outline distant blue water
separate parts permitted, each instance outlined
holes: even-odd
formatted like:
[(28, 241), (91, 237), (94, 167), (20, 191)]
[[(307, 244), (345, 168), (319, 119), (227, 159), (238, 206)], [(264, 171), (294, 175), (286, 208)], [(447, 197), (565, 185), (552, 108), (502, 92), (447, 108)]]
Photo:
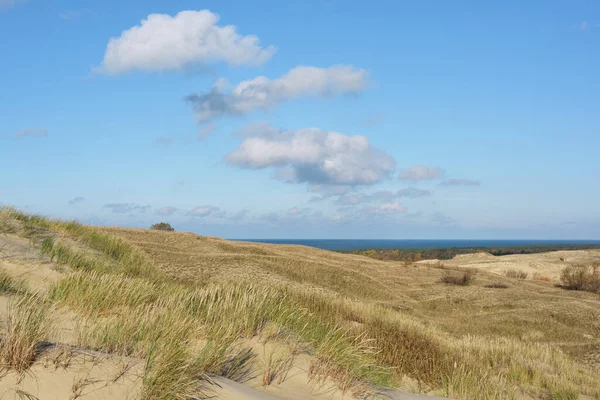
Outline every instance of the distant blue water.
[(292, 244), (303, 245), (328, 250), (382, 249), (405, 248), (440, 248), (463, 247), (498, 247), (515, 246), (538, 245), (581, 244), (596, 244), (600, 245), (600, 240), (418, 240), (396, 240), (394, 239), (388, 240), (344, 239), (233, 239), (231, 240), (278, 244)]

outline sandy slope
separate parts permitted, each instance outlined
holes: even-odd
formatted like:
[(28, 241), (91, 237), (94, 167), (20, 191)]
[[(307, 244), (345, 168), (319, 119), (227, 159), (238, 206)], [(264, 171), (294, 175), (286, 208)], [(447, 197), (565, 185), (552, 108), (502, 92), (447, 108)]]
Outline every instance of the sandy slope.
[[(537, 273), (555, 280), (559, 279), (562, 269), (570, 264), (584, 264), (588, 265), (594, 262), (600, 263), (600, 250), (577, 250), (575, 251), (560, 251), (532, 254), (524, 254), (500, 256), (494, 256), (488, 253), (480, 253), (459, 255), (450, 260), (446, 260), (440, 261), (445, 265), (452, 267), (466, 267), (480, 269), (493, 273), (502, 274), (506, 271), (512, 269), (521, 270), (527, 272), (530, 279)], [(438, 260), (425, 260), (418, 263), (429, 264), (436, 262)]]
[[(35, 364), (23, 375), (9, 372), (0, 377), (0, 399), (17, 399), (28, 398), (44, 400), (61, 399), (138, 399), (141, 390), (144, 360), (114, 356), (75, 347), (76, 340), (75, 327), (77, 318), (75, 314), (64, 310), (55, 309), (52, 316), (54, 328), (50, 336), (48, 346), (39, 356)], [(296, 356), (288, 371), (270, 385), (262, 386), (263, 358), (269, 353), (278, 352), (278, 344), (271, 342), (266, 343), (256, 338), (246, 343), (258, 355), (251, 376), (243, 384), (220, 377), (211, 377), (215, 384), (208, 388), (207, 393), (216, 399), (231, 400), (277, 399), (300, 400), (332, 400), (353, 399), (350, 395), (344, 394), (331, 382), (319, 384), (310, 381), (308, 373), (309, 357), (305, 355)], [(38, 250), (31, 245), (30, 240), (12, 235), (2, 235), (0, 239), (0, 269), (24, 281), (29, 290), (44, 292), (62, 276), (61, 269), (47, 259), (41, 258)], [(10, 300), (9, 296), (0, 296), (0, 325), (5, 326)], [(401, 399), (405, 397), (391, 397)]]
[[(176, 253), (177, 248), (164, 246), (157, 254), (165, 257), (165, 268), (169, 268), (168, 259), (185, 256), (191, 272), (197, 272), (192, 267), (207, 265), (204, 277), (216, 277), (222, 271), (207, 269), (229, 256), (232, 270), (249, 268), (270, 279), (294, 276), (279, 267), (283, 260), (291, 271), (301, 267), (311, 272), (309, 278), (319, 282), (330, 279), (334, 282), (342, 275), (349, 280), (356, 279), (358, 290), (371, 291), (381, 287), (389, 290), (389, 299), (397, 297), (401, 304), (423, 305), (433, 310), (438, 306), (435, 300), (424, 297), (427, 288), (432, 284), (438, 297), (438, 269), (420, 268), (399, 270), (391, 264), (356, 256), (339, 254), (296, 246), (254, 245), (232, 243), (217, 239), (190, 237), (190, 247), (198, 252)], [(51, 344), (29, 371), (23, 377), (10, 373), (0, 377), (0, 399), (23, 398), (21, 393), (28, 393), (42, 400), (63, 399), (133, 399), (138, 397), (141, 386), (144, 361), (139, 359), (128, 359), (74, 348), (76, 316), (63, 310), (54, 314), (55, 329), (50, 340)], [(241, 383), (217, 377), (211, 391), (216, 399), (232, 400), (277, 399), (299, 400), (352, 399), (350, 395), (344, 394), (329, 381), (320, 386), (310, 381), (308, 373), (309, 355), (297, 355), (283, 379), (277, 379), (269, 386), (262, 386), (265, 354), (276, 350), (277, 344), (255, 338), (245, 343), (257, 355), (251, 376)], [(486, 254), (463, 255), (443, 262), (449, 266), (480, 268), (492, 273), (501, 274), (508, 269), (523, 269), (531, 275), (535, 272), (557, 279), (563, 266), (572, 263), (600, 261), (600, 251), (561, 251), (550, 253), (496, 257)], [(31, 247), (28, 239), (9, 235), (0, 237), (0, 269), (25, 280), (29, 289), (44, 291), (64, 274), (49, 260), (40, 258), (38, 251)], [(436, 399), (428, 396), (408, 394), (390, 389), (382, 389), (379, 395), (392, 400)], [(0, 324), (4, 327), (8, 297), (0, 296)], [(444, 298), (438, 307), (446, 307), (453, 303)], [(475, 296), (483, 288), (471, 289), (468, 295)], [(495, 296), (512, 296), (511, 289)], [(441, 287), (449, 291), (462, 289)], [(542, 287), (543, 291), (556, 290)], [(214, 247), (214, 254), (207, 250)], [(152, 243), (151, 249), (159, 247)], [(178, 235), (177, 244), (182, 243)]]

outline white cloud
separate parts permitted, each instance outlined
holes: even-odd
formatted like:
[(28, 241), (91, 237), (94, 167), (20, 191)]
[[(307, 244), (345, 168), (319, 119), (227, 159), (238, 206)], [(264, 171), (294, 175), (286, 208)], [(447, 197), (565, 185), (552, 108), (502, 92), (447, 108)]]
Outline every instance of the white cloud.
[(480, 186), (481, 182), (479, 180), (465, 179), (451, 179), (444, 181), (439, 184), (441, 186)]
[(273, 46), (263, 48), (255, 35), (239, 35), (234, 25), (218, 26), (219, 16), (207, 10), (195, 11), (180, 11), (175, 17), (167, 14), (151, 14), (138, 25), (122, 32), (120, 36), (111, 38), (107, 46), (101, 66), (97, 68), (101, 73), (118, 74), (133, 70), (158, 71), (181, 70), (194, 64), (223, 61), (231, 65), (261, 65), (271, 57), (276, 50)]
[(218, 207), (207, 205), (203, 206), (200, 206), (193, 209), (188, 212), (187, 215), (195, 217), (217, 216), (221, 214)]
[(47, 137), (49, 132), (45, 129), (23, 129), (15, 134), (16, 137), (35, 136), (42, 136)]
[(230, 164), (249, 169), (278, 168), (282, 177), (291, 182), (306, 182), (312, 184), (355, 185), (368, 185), (377, 183), (388, 177), (394, 171), (396, 162), (393, 157), (382, 151), (371, 146), (367, 138), (363, 136), (350, 136), (335, 132), (329, 132), (314, 128), (301, 129), (296, 131), (280, 131), (265, 124), (263, 131), (254, 131), (246, 137), (238, 148), (226, 156), (226, 161)]
[(230, 93), (223, 93), (222, 88), (222, 83), (216, 83), (210, 92), (198, 95), (193, 93), (185, 99), (192, 104), (198, 121), (205, 122), (220, 117), (242, 115), (257, 109), (267, 110), (274, 107), (283, 102), (302, 96), (327, 96), (359, 92), (365, 89), (367, 85), (367, 74), (365, 70), (346, 65), (323, 68), (304, 66), (296, 67), (278, 79), (272, 80), (263, 76), (241, 82)]
[(443, 170), (439, 168), (433, 167), (427, 167), (418, 165), (413, 167), (402, 170), (398, 175), (398, 179), (408, 181), (413, 181), (430, 180), (437, 179), (443, 176)]
[(76, 197), (68, 201), (68, 204), (73, 205), (79, 204), (85, 201), (86, 199), (83, 197)]
[(156, 215), (166, 216), (170, 216), (174, 214), (178, 209), (175, 207), (161, 207), (163, 208), (159, 208), (156, 212)]

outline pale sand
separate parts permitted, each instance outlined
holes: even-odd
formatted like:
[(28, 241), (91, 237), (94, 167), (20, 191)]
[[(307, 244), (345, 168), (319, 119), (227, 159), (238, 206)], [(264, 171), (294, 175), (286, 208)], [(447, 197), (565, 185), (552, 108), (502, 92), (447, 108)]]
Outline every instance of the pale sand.
[[(560, 251), (532, 254), (523, 254), (499, 256), (494, 256), (488, 253), (479, 253), (459, 255), (450, 260), (441, 260), (440, 262), (449, 267), (465, 267), (486, 270), (484, 271), (503, 275), (505, 271), (514, 269), (524, 271), (528, 273), (528, 279), (532, 279), (536, 273), (549, 278), (558, 282), (562, 270), (567, 266), (580, 264), (589, 265), (595, 262), (600, 263), (600, 250), (576, 250), (574, 251)], [(439, 260), (424, 260), (418, 262), (425, 264), (433, 264)]]

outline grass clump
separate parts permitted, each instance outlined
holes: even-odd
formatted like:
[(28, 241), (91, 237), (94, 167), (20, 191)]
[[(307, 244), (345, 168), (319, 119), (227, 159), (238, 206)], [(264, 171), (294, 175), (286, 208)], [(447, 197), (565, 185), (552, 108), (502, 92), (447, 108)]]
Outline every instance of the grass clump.
[(20, 293), (24, 293), (26, 290), (26, 286), (24, 281), (19, 279), (15, 278), (4, 270), (0, 270), (0, 294), (11, 295)]
[(1, 366), (5, 369), (11, 369), (21, 373), (25, 371), (34, 361), (38, 352), (40, 344), (46, 339), (50, 326), (50, 321), (48, 317), (49, 309), (50, 305), (37, 295), (25, 295), (17, 299), (13, 299), (9, 302), (8, 315), (6, 326), (6, 334), (0, 344), (0, 358)]
[(528, 275), (528, 273), (522, 270), (511, 269), (504, 272), (505, 276), (510, 278), (519, 279), (527, 279)]
[(163, 341), (152, 344), (148, 350), (146, 358), (145, 367), (142, 383), (141, 400), (169, 400), (173, 399), (182, 400), (200, 399), (204, 383), (206, 383), (206, 377), (195, 368), (194, 362), (190, 360), (188, 351), (184, 343)]
[(474, 281), (476, 273), (474, 270), (466, 270), (461, 274), (457, 275), (449, 271), (446, 272), (440, 279), (442, 283), (462, 286), (468, 286)]
[(571, 265), (566, 267), (562, 270), (560, 279), (563, 287), (570, 290), (576, 290), (587, 291), (596, 293), (600, 293), (600, 265), (593, 265), (589, 266), (581, 265)]

